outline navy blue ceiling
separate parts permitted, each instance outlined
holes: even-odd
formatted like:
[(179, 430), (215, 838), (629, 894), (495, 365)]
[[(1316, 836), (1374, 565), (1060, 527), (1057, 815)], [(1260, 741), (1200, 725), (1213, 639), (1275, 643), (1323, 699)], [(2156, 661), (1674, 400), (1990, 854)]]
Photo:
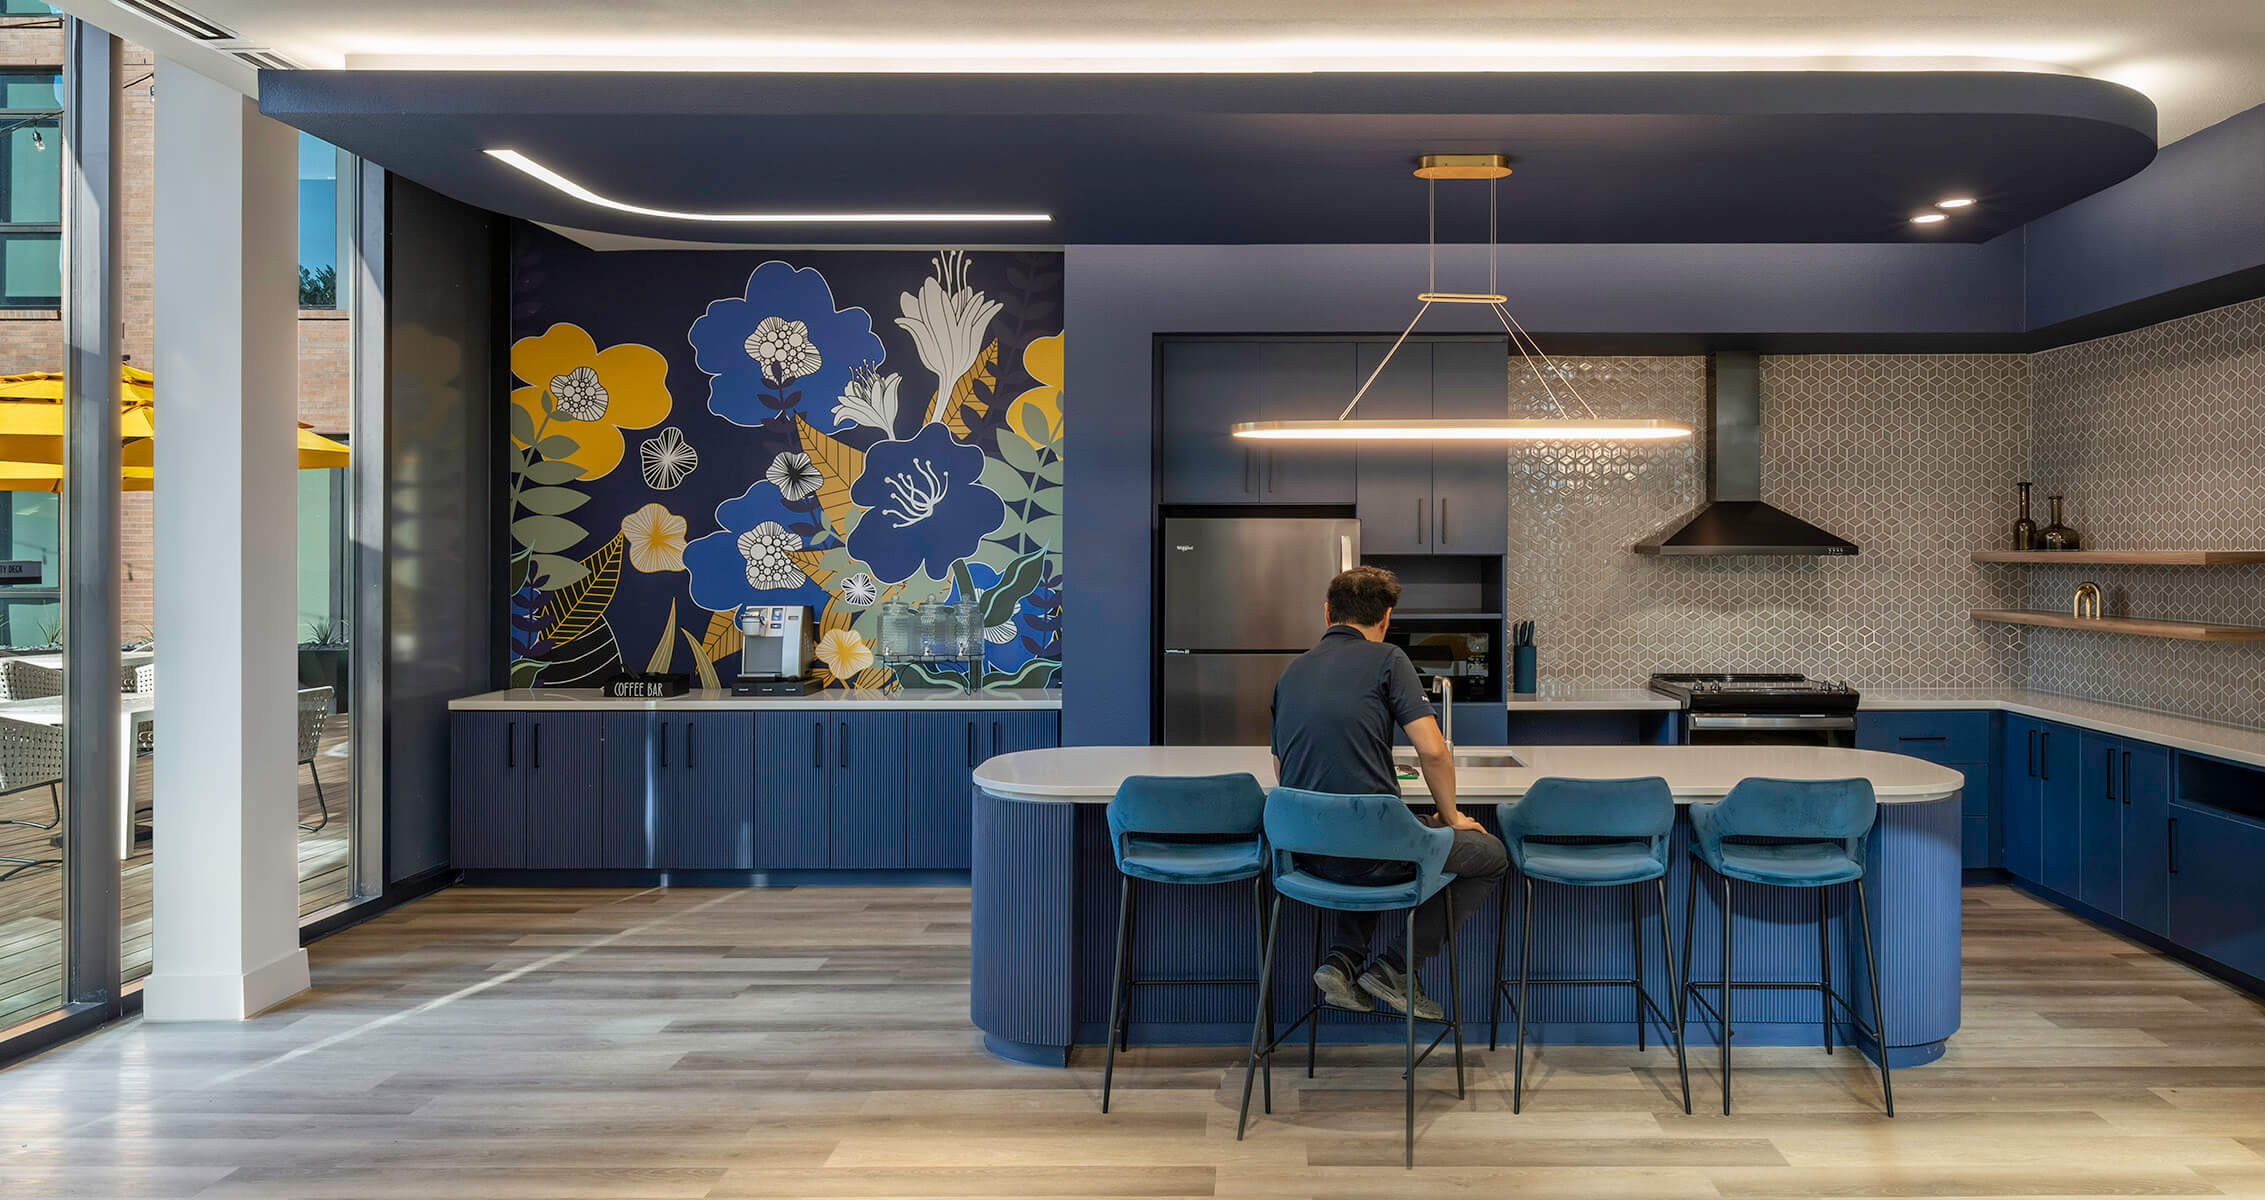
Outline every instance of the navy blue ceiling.
[[(1417, 153), (1503, 151), (1516, 171), (1500, 188), (1504, 242), (1866, 242), (1986, 240), (2136, 173), (2154, 157), (2154, 106), (2136, 91), (2084, 77), (1993, 72), (1040, 75), (267, 71), (261, 75), (261, 110), (459, 200), (511, 215), (604, 232), (709, 241), (790, 242), (1298, 243), (1421, 242), (1425, 235), (1423, 185), (1407, 174)], [(611, 199), (669, 209), (1050, 211), (1051, 225), (756, 227), (683, 222), (611, 212), (558, 193), (482, 154), (485, 148), (512, 148)], [(1442, 187), (1442, 240), (1482, 240), (1484, 211), (1471, 184)], [(1980, 203), (1931, 228), (1907, 220), (1940, 197), (1964, 194)]]

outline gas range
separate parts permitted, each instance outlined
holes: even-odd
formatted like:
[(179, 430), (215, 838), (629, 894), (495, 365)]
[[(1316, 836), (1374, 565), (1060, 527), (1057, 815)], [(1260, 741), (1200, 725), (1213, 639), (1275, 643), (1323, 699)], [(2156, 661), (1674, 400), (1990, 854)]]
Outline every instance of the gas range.
[(1800, 674), (1662, 673), (1649, 677), (1650, 689), (1680, 700), (1683, 707), (1682, 740), (1687, 743), (1725, 743), (1852, 745), (1859, 694), (1848, 683), (1810, 679)]

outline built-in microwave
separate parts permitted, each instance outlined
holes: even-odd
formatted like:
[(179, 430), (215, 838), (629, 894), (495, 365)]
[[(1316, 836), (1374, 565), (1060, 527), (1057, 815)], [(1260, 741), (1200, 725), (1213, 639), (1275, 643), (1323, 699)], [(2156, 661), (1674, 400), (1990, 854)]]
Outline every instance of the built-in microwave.
[(1384, 639), (1401, 647), (1409, 656), (1431, 694), (1442, 676), (1450, 680), (1454, 701), (1500, 702), (1503, 698), (1497, 658), (1498, 643), (1502, 635), (1500, 622), (1493, 619), (1405, 617), (1395, 615)]

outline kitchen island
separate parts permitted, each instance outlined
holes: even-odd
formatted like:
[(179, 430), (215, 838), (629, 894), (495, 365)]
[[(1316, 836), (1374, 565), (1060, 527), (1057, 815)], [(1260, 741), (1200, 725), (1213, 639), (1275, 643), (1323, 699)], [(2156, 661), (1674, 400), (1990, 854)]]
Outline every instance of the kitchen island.
[[(1271, 756), (1263, 747), (1083, 747), (1030, 750), (988, 758), (974, 772), (971, 1016), (994, 1054), (1019, 1062), (1063, 1066), (1073, 1045), (1098, 1045), (1107, 1023), (1118, 883), (1105, 824), (1106, 803), (1126, 776), (1250, 772), (1265, 787), (1274, 783)], [(1959, 1025), (1961, 772), (1913, 757), (1869, 751), (1810, 747), (1516, 746), (1470, 753), (1515, 756), (1517, 765), (1458, 766), (1459, 807), (1493, 829), (1495, 804), (1515, 799), (1541, 777), (1663, 776), (1680, 804), (1719, 799), (1742, 777), (1870, 778), (1882, 807), (1869, 849), (1872, 905), (1883, 984), (1889, 1062), (1904, 1067), (1938, 1058)], [(1247, 976), (1253, 968), (1254, 918), (1247, 886), (1145, 887), (1141, 895), (1133, 959), (1141, 978)], [(1550, 890), (1534, 925), (1533, 977), (1630, 975), (1627, 889)], [(1740, 887), (1734, 903), (1740, 978), (1815, 980), (1820, 967), (1810, 893)], [(1248, 1045), (1253, 997), (1247, 984), (1140, 989), (1130, 1020), (1132, 1044)], [(1634, 1002), (1625, 988), (1539, 988), (1528, 1036), (1561, 1043), (1634, 1044)], [(1746, 990), (1736, 995), (1736, 1033), (1743, 1044), (1818, 1044), (1817, 999), (1813, 992)], [(1483, 1036), (1500, 917), (1492, 904), (1457, 930), (1457, 954), (1466, 1037)], [(1309, 1001), (1313, 910), (1285, 902), (1273, 988), (1279, 1022), (1293, 1020)], [(1836, 991), (1869, 1008), (1852, 900), (1841, 889), (1832, 894), (1829, 931)], [(1328, 1012), (1320, 1032), (1326, 1042), (1383, 1042), (1402, 1037), (1401, 1026), (1383, 1016)], [(1647, 896), (1644, 925), (1647, 987), (1664, 1011), (1674, 1011), (1658, 956), (1656, 915)], [(1679, 819), (1671, 853), (1672, 926), (1680, 949), (1689, 826)], [(1695, 964), (1719, 962), (1718, 909), (1704, 886), (1698, 900)], [(1714, 1035), (1693, 1011), (1692, 1045), (1711, 1044)], [(1403, 786), (1410, 805), (1429, 806), (1423, 783)], [(1435, 994), (1445, 991), (1444, 969), (1435, 963), (1425, 983)], [(1521, 919), (1515, 888), (1509, 920)], [(1856, 1032), (1843, 1023), (1836, 1042)]]

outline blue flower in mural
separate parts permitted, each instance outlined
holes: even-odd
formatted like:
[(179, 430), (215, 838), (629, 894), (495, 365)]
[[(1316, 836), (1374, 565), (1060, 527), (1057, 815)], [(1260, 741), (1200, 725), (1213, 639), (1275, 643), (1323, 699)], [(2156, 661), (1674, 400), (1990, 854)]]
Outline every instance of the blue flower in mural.
[(883, 582), (903, 582), (919, 571), (939, 580), (948, 576), (952, 564), (976, 552), (984, 537), (1002, 525), (1007, 513), (1000, 496), (978, 482), (986, 461), (982, 450), (957, 440), (945, 425), (930, 422), (909, 440), (880, 441), (866, 451), (864, 470), (851, 486), (851, 500), (867, 510), (849, 536), (849, 551)]
[[(830, 286), (819, 271), (774, 260), (761, 264), (750, 276), (743, 297), (712, 301), (687, 334), (699, 369), (711, 376), (709, 410), (741, 426), (755, 426), (797, 410), (826, 414), (848, 389), (856, 370), (882, 362), (886, 350), (873, 331), (869, 313), (860, 306), (837, 310)], [(812, 423), (831, 429), (833, 421), (823, 416)]]
[(822, 610), (829, 598), (823, 588), (806, 576), (795, 559), (806, 547), (805, 538), (790, 527), (804, 518), (768, 482), (759, 480), (740, 496), (718, 505), (716, 516), (720, 529), (686, 544), (683, 556), (693, 602), (707, 610), (729, 612), (747, 604), (803, 605)]

